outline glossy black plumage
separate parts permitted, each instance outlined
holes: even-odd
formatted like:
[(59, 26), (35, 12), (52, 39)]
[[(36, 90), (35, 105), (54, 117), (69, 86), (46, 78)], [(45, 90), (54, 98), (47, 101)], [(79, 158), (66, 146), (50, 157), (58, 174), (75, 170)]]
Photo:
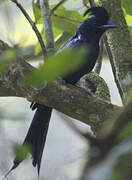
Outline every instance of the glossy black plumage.
[[(69, 40), (59, 49), (58, 53), (63, 50), (67, 48), (73, 49), (77, 49), (78, 50), (85, 45), (86, 46), (88, 46), (89, 52), (86, 57), (86, 60), (84, 64), (77, 70), (68, 74), (64, 79), (66, 83), (70, 83), (74, 85), (83, 75), (92, 71), (98, 57), (99, 51), (99, 40), (101, 36), (107, 29), (116, 27), (114, 26), (116, 25), (108, 24), (109, 17), (107, 12), (105, 8), (101, 7), (96, 7), (87, 10), (84, 15), (88, 14), (89, 13), (94, 16), (88, 18), (82, 23), (81, 24), (77, 30), (74, 36)], [(31, 152), (33, 159), (32, 164), (33, 162), (33, 167), (37, 165), (38, 171), (38, 175), (40, 169), (41, 161), (43, 150), (45, 144), (48, 127), (52, 110), (53, 109), (36, 103), (32, 107), (33, 109), (37, 109), (34, 116), (33, 120), (31, 124), (27, 135), (23, 144), (29, 144), (32, 148), (32, 152)], [(16, 160), (15, 158), (14, 165), (14, 169), (18, 166), (21, 161)]]

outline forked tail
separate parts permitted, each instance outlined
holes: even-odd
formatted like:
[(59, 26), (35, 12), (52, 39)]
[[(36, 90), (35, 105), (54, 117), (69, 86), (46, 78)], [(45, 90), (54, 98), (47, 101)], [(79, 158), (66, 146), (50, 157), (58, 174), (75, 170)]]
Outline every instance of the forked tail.
[[(37, 109), (34, 116), (31, 124), (25, 139), (22, 146), (27, 145), (31, 148), (30, 153), (31, 153), (33, 158), (32, 163), (35, 168), (37, 165), (38, 173), (39, 174), (41, 163), (42, 156), (45, 143), (50, 120), (52, 109), (52, 108), (47, 107), (43, 105), (41, 105), (37, 103), (33, 104), (32, 104), (31, 108), (33, 109), (31, 110)], [(16, 168), (23, 160), (18, 160), (18, 159), (17, 155), (16, 158), (14, 160), (14, 164), (12, 168), (12, 170)]]

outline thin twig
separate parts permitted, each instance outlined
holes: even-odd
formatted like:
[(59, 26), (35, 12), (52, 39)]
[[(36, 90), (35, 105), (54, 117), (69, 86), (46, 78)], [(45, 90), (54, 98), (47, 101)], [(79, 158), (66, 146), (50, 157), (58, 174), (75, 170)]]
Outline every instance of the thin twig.
[(86, 8), (90, 8), (89, 7), (85, 1), (86, 0), (83, 0), (83, 4)]
[(53, 51), (55, 47), (54, 40), (53, 28), (52, 25), (51, 14), (49, 6), (49, 1), (47, 0), (40, 0), (40, 7), (42, 15), (43, 21), (44, 30), (45, 34), (46, 42), (46, 47), (48, 52)]
[(9, 45), (1, 40), (0, 41), (0, 51), (4, 51), (10, 48)]
[(100, 74), (101, 69), (102, 65), (103, 55), (103, 37), (100, 42), (100, 51), (97, 61), (94, 71), (98, 74)]
[(10, 173), (12, 172), (13, 168), (11, 168), (6, 174), (1, 177), (0, 176), (0, 180), (5, 180)]
[(113, 59), (112, 53), (107, 40), (107, 36), (105, 34), (104, 37), (104, 41), (108, 56), (111, 64), (112, 70), (116, 84), (119, 91), (120, 97), (121, 95), (122, 103), (125, 104), (124, 94), (120, 84), (120, 82), (116, 73), (116, 69)]
[(94, 1), (95, 0), (89, 0), (89, 2), (91, 7), (95, 7), (96, 5)]
[(44, 56), (48, 55), (47, 54), (46, 48), (41, 36), (41, 35), (38, 30), (35, 24), (30, 17), (26, 11), (22, 6), (17, 0), (10, 0), (16, 4), (16, 5), (21, 11), (26, 18), (30, 24), (36, 35), (38, 39), (38, 40), (40, 43), (42, 50)]
[(62, 0), (51, 10), (51, 14), (53, 14), (59, 7), (61, 5), (68, 0)]
[(62, 19), (64, 19), (72, 22), (79, 23), (79, 24), (83, 22), (70, 18), (65, 16), (61, 16), (54, 13), (53, 16), (58, 17)]
[(118, 138), (120, 134), (121, 130), (122, 132), (124, 128), (125, 129), (131, 121), (132, 119), (132, 109), (131, 111), (132, 104), (132, 100), (130, 100), (130, 101), (126, 106), (125, 108), (116, 120), (112, 131), (111, 132), (104, 140), (105, 142), (109, 142), (109, 147), (111, 147), (118, 144), (119, 142), (120, 144), (122, 140), (124, 140), (124, 138), (122, 139)]

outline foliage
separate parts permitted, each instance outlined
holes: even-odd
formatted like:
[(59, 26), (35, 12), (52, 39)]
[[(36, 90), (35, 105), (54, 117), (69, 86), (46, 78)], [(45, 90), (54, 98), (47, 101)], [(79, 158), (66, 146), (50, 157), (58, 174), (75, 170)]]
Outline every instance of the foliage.
[(1, 52), (0, 59), (0, 72), (3, 72), (5, 69), (6, 71), (6, 69), (8, 66), (12, 61), (13, 60), (16, 58), (16, 50), (14, 49), (9, 49), (11, 50), (7, 50), (2, 53)]
[[(56, 80), (59, 77), (64, 77), (68, 74), (74, 70), (78, 70), (83, 63), (85, 63), (84, 59), (85, 53), (85, 51), (81, 53), (79, 50), (79, 52), (75, 50), (76, 51), (70, 50), (63, 50), (65, 51), (61, 52), (55, 56), (50, 56), (42, 66), (36, 70), (26, 77), (27, 78), (22, 79), (22, 82), (27, 84), (27, 85), (31, 84), (32, 85), (44, 85), (45, 82), (50, 81)], [(88, 49), (86, 49), (87, 51), (88, 53)]]
[[(61, 41), (61, 45), (63, 43), (72, 36), (75, 32), (80, 23), (84, 20), (83, 19), (80, 13), (74, 10), (69, 10), (64, 7), (65, 6), (60, 6), (52, 15), (53, 28), (55, 41), (57, 48), (58, 46), (58, 41)], [(33, 0), (32, 2), (33, 10), (35, 19), (35, 23), (37, 24), (41, 24), (43, 23), (41, 13), (40, 7), (36, 4), (35, 5)], [(41, 49), (38, 42), (36, 46), (35, 54), (39, 53), (41, 50)], [(51, 5), (50, 8), (51, 10), (57, 5), (55, 4), (53, 5)], [(41, 33), (42, 34), (44, 38), (44, 36), (43, 29)], [(65, 37), (64, 35), (65, 33)]]
[[(58, 41), (58, 40), (61, 41), (61, 44), (59, 44), (60, 45), (63, 43), (73, 35), (79, 25), (83, 20), (83, 18), (81, 14), (75, 9), (70, 10), (70, 4), (73, 2), (71, 1), (67, 1), (68, 6), (64, 7), (66, 6), (61, 5), (52, 15), (53, 29), (54, 33), (55, 43), (58, 49)], [(132, 38), (132, 29), (131, 31), (132, 23), (132, 5), (131, 0), (122, 0), (122, 7), (124, 8), (126, 15), (126, 20), (129, 26), (130, 34)], [(35, 19), (35, 23), (37, 24), (41, 24), (43, 23), (41, 13), (40, 8), (36, 3), (35, 5), (34, 0), (32, 0), (33, 11)], [(41, 50), (39, 43), (39, 41), (36, 46), (35, 54), (37, 55)], [(89, 5), (89, 0), (84, 0), (86, 1), (82, 1), (82, 6), (83, 4), (83, 2)], [(53, 4), (50, 7), (50, 9), (53, 9), (56, 5), (57, 3)], [(43, 40), (45, 40), (43, 31), (42, 29), (41, 35), (42, 33)], [(99, 2), (97, 1), (95, 1), (98, 6)], [(80, 0), (77, 0), (77, 4), (79, 1)], [(69, 35), (67, 36), (66, 36), (67, 33)], [(65, 34), (65, 36), (63, 36), (64, 34)]]
[(127, 14), (132, 15), (132, 5), (131, 0), (122, 0), (122, 4), (124, 9), (126, 10)]

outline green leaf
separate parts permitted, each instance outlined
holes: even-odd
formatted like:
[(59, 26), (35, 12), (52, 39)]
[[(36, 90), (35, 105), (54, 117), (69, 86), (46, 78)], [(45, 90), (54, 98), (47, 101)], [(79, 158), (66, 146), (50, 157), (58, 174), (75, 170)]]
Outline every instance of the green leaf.
[(132, 16), (127, 14), (126, 15), (125, 17), (128, 25), (132, 26)]
[(58, 28), (62, 30), (62, 31), (66, 31), (71, 33), (74, 34), (76, 30), (79, 25), (69, 21), (70, 20), (64, 19), (61, 17), (57, 16), (53, 16), (52, 19), (53, 25)]
[[(114, 167), (113, 170), (114, 170), (113, 173), (113, 178), (110, 179), (115, 180), (130, 180), (132, 176), (131, 164), (132, 160), (132, 149), (130, 148), (131, 144), (131, 142), (129, 142), (129, 145), (125, 145), (124, 149), (130, 149), (125, 151), (127, 152), (125, 152), (120, 155), (119, 156), (115, 161)], [(119, 151), (118, 154), (120, 154)]]
[(40, 8), (35, 4), (34, 5), (34, 0), (32, 0), (32, 6), (35, 19), (35, 23), (38, 24), (42, 24), (43, 23), (42, 19), (41, 12)]
[(53, 25), (64, 31), (65, 31), (69, 32), (73, 34), (76, 30), (80, 24), (83, 20), (82, 16), (76, 11), (70, 10), (66, 10), (66, 8), (62, 6), (60, 7), (55, 11), (55, 15), (52, 16), (52, 19)]
[(14, 150), (16, 157), (17, 160), (20, 161), (24, 160), (28, 155), (29, 152), (31, 152), (31, 150), (29, 146), (27, 145), (23, 145), (25, 146), (14, 146)]
[(129, 31), (130, 33), (131, 39), (132, 41), (132, 26), (128, 26)]
[(55, 14), (60, 15), (58, 16), (63, 16), (71, 18), (78, 21), (83, 21), (83, 17), (81, 16), (79, 12), (72, 10), (67, 10), (64, 6), (60, 6), (55, 12)]
[(85, 4), (88, 4), (89, 2), (89, 0), (83, 0)]
[(57, 40), (59, 36), (62, 36), (60, 35), (64, 32), (58, 28), (54, 26), (53, 25), (53, 30), (55, 42)]
[(126, 10), (127, 14), (132, 15), (132, 1), (130, 0), (122, 0), (122, 4), (124, 9)]
[(130, 34), (132, 40), (132, 15), (130, 15), (125, 12), (125, 18), (128, 25), (128, 27)]
[(128, 123), (121, 131), (118, 137), (118, 138), (122, 140), (127, 138), (131, 136), (132, 136), (132, 122), (131, 121), (129, 122)]
[(22, 79), (22, 83), (24, 83), (28, 85), (42, 85), (46, 82), (48, 81), (50, 82), (57, 79), (59, 77), (64, 77), (68, 75), (70, 73), (78, 69), (85, 63), (85, 58), (84, 58), (86, 51), (88, 54), (88, 50), (87, 48), (83, 48), (82, 51), (69, 50), (69, 49), (63, 51), (55, 56), (50, 57), (46, 60), (45, 64), (41, 66), (41, 67), (30, 74), (26, 77), (27, 78)]
[[(53, 27), (54, 37), (55, 41), (60, 38), (58, 37), (61, 36), (62, 32), (61, 30), (56, 27)], [(39, 41), (38, 41), (35, 48), (35, 55), (37, 55), (42, 51)], [(41, 31), (41, 36), (44, 42), (45, 42), (45, 35), (43, 29)]]
[[(61, 38), (58, 45), (58, 40), (57, 43), (57, 49), (59, 45), (61, 45), (60, 41), (63, 43), (64, 43), (63, 38), (64, 37), (64, 40), (66, 40), (74, 34), (80, 23), (78, 23), (83, 21), (83, 20), (82, 16), (76, 11), (67, 10), (62, 6), (60, 6), (55, 12), (55, 14), (58, 16), (52, 15), (53, 29), (55, 41), (59, 39), (61, 36)], [(42, 18), (40, 9), (35, 3), (34, 5), (34, 1), (32, 1), (33, 10), (35, 19), (35, 23), (38, 24), (42, 24)], [(37, 55), (41, 50), (41, 48), (39, 42), (37, 42), (35, 50), (35, 55)], [(72, 35), (65, 37), (67, 36), (62, 36), (64, 31), (71, 34)], [(44, 41), (45, 41), (45, 38), (44, 33), (45, 32), (41, 31), (41, 35)], [(51, 8), (52, 9), (55, 5), (51, 5), (50, 9)]]
[(65, 42), (73, 35), (71, 33), (67, 32), (63, 32), (63, 34), (61, 34), (61, 35), (57, 40), (55, 43), (56, 49), (58, 49), (63, 43), (64, 45), (64, 41)]
[(4, 71), (8, 66), (11, 62), (13, 60), (16, 58), (16, 50), (14, 49), (10, 49), (8, 50), (7, 50), (2, 53), (1, 52), (0, 59), (0, 72)]

